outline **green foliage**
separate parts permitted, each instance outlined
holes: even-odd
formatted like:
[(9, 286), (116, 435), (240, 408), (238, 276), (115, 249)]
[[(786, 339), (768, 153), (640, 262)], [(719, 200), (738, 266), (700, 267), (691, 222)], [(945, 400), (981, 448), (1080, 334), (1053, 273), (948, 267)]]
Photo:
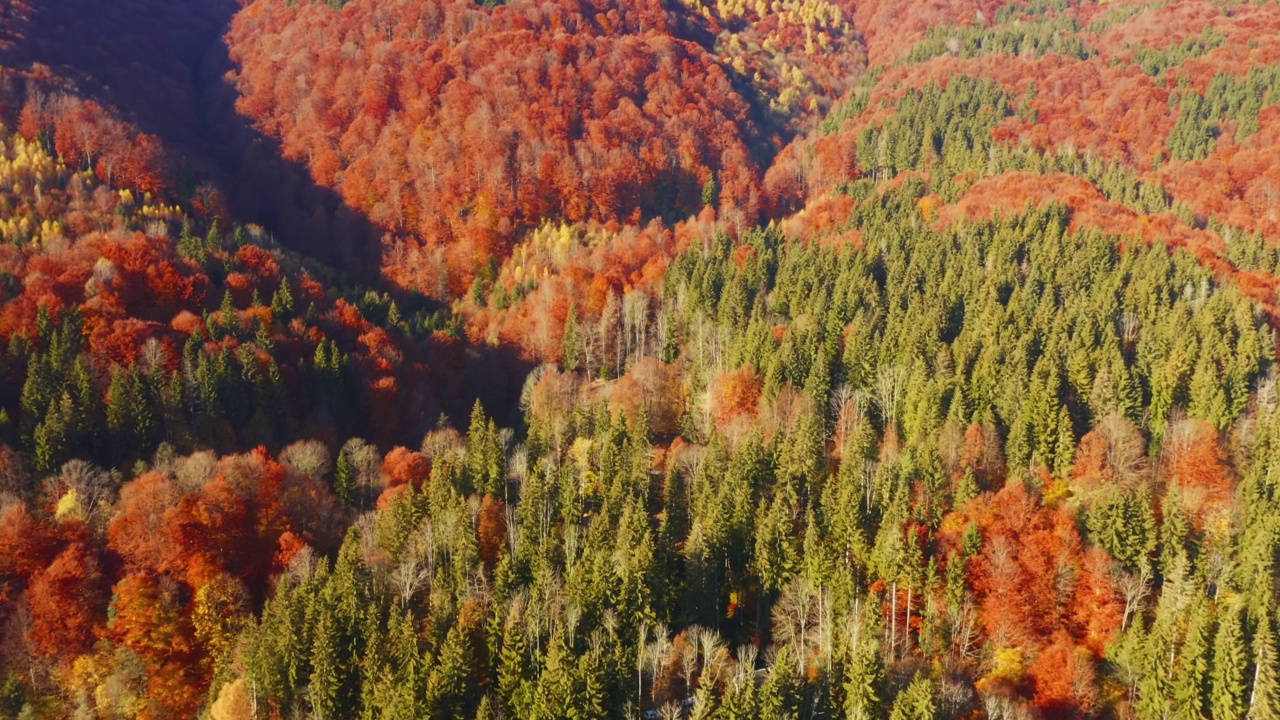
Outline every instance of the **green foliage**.
[(1008, 54), (1024, 57), (1036, 57), (1051, 53), (1064, 55), (1084, 60), (1096, 55), (1096, 50), (1089, 47), (1079, 33), (1081, 27), (1075, 19), (1065, 15), (1029, 21), (1018, 19), (991, 27), (979, 25), (938, 27), (930, 29), (925, 40), (915, 46), (908, 57), (908, 62), (919, 63), (938, 56), (950, 55), (962, 58), (969, 58), (988, 53)]
[(921, 169), (936, 162), (947, 175), (953, 175), (985, 165), (991, 140), (990, 133), (999, 121), (1011, 113), (1010, 103), (998, 83), (961, 76), (951, 80), (944, 88), (934, 82), (920, 90), (909, 88), (895, 104), (895, 113), (881, 125), (864, 129), (858, 139), (858, 164), (864, 173), (880, 178), (888, 178), (907, 170)]
[(937, 714), (934, 696), (934, 687), (932, 682), (922, 674), (918, 674), (896, 700), (889, 716), (890, 720), (933, 720)]
[(1225, 123), (1234, 123), (1237, 142), (1259, 131), (1258, 115), (1262, 107), (1276, 104), (1278, 100), (1276, 93), (1280, 86), (1280, 66), (1252, 67), (1243, 78), (1221, 73), (1214, 77), (1203, 94), (1188, 88), (1170, 98), (1171, 108), (1177, 107), (1178, 116), (1170, 135), (1168, 144), (1171, 158), (1186, 161), (1204, 159), (1211, 153)]
[(1241, 607), (1239, 603), (1227, 603), (1220, 610), (1213, 646), (1210, 685), (1210, 717), (1226, 720), (1239, 720), (1245, 717), (1247, 706), (1247, 676), (1249, 657), (1244, 638)]
[(1177, 44), (1158, 50), (1141, 47), (1134, 53), (1134, 61), (1149, 75), (1159, 77), (1167, 71), (1180, 65), (1187, 60), (1201, 56), (1225, 44), (1227, 39), (1224, 35), (1210, 28), (1206, 28), (1200, 36), (1188, 38)]

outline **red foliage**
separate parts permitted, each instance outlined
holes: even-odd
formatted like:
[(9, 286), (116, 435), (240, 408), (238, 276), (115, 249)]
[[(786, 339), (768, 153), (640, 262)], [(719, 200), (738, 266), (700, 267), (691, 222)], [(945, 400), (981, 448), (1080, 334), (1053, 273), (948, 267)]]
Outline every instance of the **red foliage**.
[[(5, 582), (5, 593), (10, 590), (9, 584), (14, 583), (20, 588), (35, 574), (47, 567), (61, 549), (61, 537), (55, 528), (37, 518), (21, 503), (11, 503), (0, 515), (0, 576)], [(0, 601), (13, 598), (0, 596)]]
[(165, 531), (165, 515), (176, 503), (179, 493), (166, 475), (152, 471), (137, 478), (122, 488), (116, 516), (108, 528), (109, 547), (122, 556), (129, 567), (167, 573), (179, 571), (168, 560), (172, 547)]
[(27, 602), (31, 615), (27, 637), (34, 651), (41, 656), (69, 660), (89, 649), (104, 621), (105, 595), (104, 579), (96, 554), (84, 543), (74, 543), (57, 556), (51, 565), (35, 575), (27, 592)]
[(335, 501), (324, 485), (308, 478), (290, 478), (282, 466), (261, 450), (221, 460), (216, 475), (198, 489), (182, 494), (165, 475), (151, 472), (126, 485), (121, 493), (120, 510), (108, 530), (109, 544), (135, 572), (149, 571), (178, 578), (197, 589), (226, 573), (242, 579), (250, 589), (261, 590), (269, 576), (280, 568), (283, 553), (298, 542), (326, 547), (333, 541)]
[[(652, 2), (616, 5), (605, 16), (586, 3), (569, 0), (540, 5), (520, 1), (487, 13), (468, 1), (438, 4), (375, 2), (352, 4), (338, 14), (326, 6), (257, 0), (236, 16), (228, 39), (243, 69), (234, 79), (243, 94), (238, 108), (281, 139), (288, 157), (308, 161), (315, 179), (338, 188), (345, 202), (382, 227), (412, 237), (408, 247), (445, 246), (444, 260), (456, 291), (465, 290), (472, 271), (494, 255), (505, 255), (515, 232), (556, 216), (571, 220), (630, 221), (671, 211), (687, 214), (700, 209), (702, 183), (713, 173), (719, 181), (721, 204), (754, 218), (759, 204), (751, 189), (758, 181), (744, 125), (749, 110), (720, 65), (701, 46), (675, 37), (669, 11)], [(420, 282), (430, 255), (405, 252), (384, 268), (407, 286)], [(275, 60), (278, 51), (287, 51), (288, 63)]]

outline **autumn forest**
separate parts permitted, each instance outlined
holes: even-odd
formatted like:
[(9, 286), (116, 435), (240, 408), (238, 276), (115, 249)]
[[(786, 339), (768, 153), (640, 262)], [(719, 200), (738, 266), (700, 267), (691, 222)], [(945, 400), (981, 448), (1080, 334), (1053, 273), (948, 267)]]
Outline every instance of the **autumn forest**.
[(0, 718), (16, 720), (968, 719), (1280, 720), (1280, 4), (1269, 0), (230, 0), (0, 0)]

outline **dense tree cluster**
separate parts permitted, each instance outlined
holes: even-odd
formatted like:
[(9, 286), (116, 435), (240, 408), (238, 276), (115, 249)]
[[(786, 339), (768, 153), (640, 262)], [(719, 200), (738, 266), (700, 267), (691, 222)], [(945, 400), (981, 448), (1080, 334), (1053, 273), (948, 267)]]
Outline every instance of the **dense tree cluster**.
[(604, 10), (585, 2), (511, 3), (488, 11), (470, 2), (426, 3), (360, 2), (336, 11), (327, 5), (261, 0), (238, 15), (229, 38), (239, 70), (240, 109), (283, 140), (286, 155), (306, 162), (317, 182), (338, 188), (347, 203), (381, 226), (405, 236), (386, 262), (386, 273), (411, 288), (433, 291), (458, 278), (465, 283), (492, 257), (505, 257), (515, 234), (550, 217), (604, 222), (680, 216), (700, 210), (708, 183), (722, 212), (753, 223), (761, 208), (751, 107), (735, 88), (732, 75), (701, 46), (683, 36), (700, 32), (683, 13), (666, 11), (657, 3), (620, 4)]
[[(869, 0), (684, 1), (250, 0), (241, 5), (123, 0), (99, 31), (124, 40), (95, 46), (87, 14), (32, 0), (0, 12), (0, 113), (14, 130), (0, 133), (0, 717), (5, 718), (1065, 718), (1280, 718), (1278, 607), (1280, 234), (1280, 6), (1273, 3)], [(361, 243), (379, 238), (380, 276), (361, 266)]]
[[(222, 229), (215, 223), (202, 232), (182, 211), (126, 190), (114, 191), (98, 184), (90, 172), (76, 173), (22, 137), (5, 135), (0, 146), (0, 175), (6, 188), (0, 250), (0, 438), (28, 455), (36, 472), (51, 473), (73, 456), (122, 467), (150, 455), (161, 442), (183, 449), (209, 445), (224, 451), (264, 444), (275, 447), (296, 434), (337, 439), (358, 430), (387, 443), (436, 425), (440, 413), (464, 414), (473, 395), (456, 380), (437, 386), (426, 378), (454, 378), (466, 349), (454, 322), (425, 302), (347, 285), (329, 269), (278, 250), (260, 227)], [(498, 372), (499, 363), (477, 359), (473, 373)], [(493, 402), (502, 395), (500, 383), (484, 392)]]
[(407, 717), (611, 717), (650, 710), (701, 717), (771, 717), (815, 713), (879, 717), (1110, 713), (1162, 716), (1174, 702), (1225, 718), (1276, 702), (1266, 684), (1276, 673), (1270, 442), (1276, 426), (1274, 333), (1250, 300), (1183, 250), (1127, 245), (1092, 229), (1073, 231), (1061, 207), (931, 230), (919, 182), (856, 197), (848, 224), (861, 231), (862, 246), (787, 242), (777, 230), (754, 231), (736, 243), (723, 235), (681, 251), (636, 311), (576, 306), (562, 322), (560, 359), (527, 380), (519, 428), (504, 431), (476, 405), (466, 435), (445, 428), (385, 454), (361, 440), (293, 443), (278, 455), (180, 455), (169, 445), (121, 475), (75, 460), (31, 476), (11, 453), (8, 478), (49, 477), (29, 499), (10, 501), (24, 563), (9, 572), (10, 626), (24, 652), (6, 660), (15, 703), (107, 715), (129, 705), (157, 718), (202, 709), (212, 717), (390, 714)]

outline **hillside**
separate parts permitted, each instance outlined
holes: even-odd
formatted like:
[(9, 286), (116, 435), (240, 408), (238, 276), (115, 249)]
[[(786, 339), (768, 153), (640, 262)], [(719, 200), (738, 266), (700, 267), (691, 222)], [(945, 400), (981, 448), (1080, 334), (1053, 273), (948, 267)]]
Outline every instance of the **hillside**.
[(97, 9), (39, 0), (0, 3), (0, 718), (956, 718), (1280, 718), (1278, 287), (1280, 268), (1280, 4), (1260, 2), (830, 0), (619, 2), (608, 0), (245, 0), (241, 3), (125, 0)]

